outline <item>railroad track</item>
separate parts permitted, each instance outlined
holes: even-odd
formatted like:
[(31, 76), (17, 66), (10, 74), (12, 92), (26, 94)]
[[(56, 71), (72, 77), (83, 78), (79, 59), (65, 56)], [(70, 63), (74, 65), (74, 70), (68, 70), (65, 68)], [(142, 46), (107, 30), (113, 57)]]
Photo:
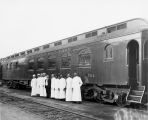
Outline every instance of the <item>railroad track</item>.
[(46, 119), (50, 120), (48, 119), (55, 120), (99, 120), (101, 119), (90, 117), (92, 116), (87, 116), (74, 112), (64, 109), (51, 106), (50, 106), (36, 102), (26, 99), (20, 98), (6, 94), (7, 93), (1, 93), (0, 91), (0, 98), (1, 96), (0, 102), (14, 106), (22, 109), (23, 110), (24, 110), (32, 114), (39, 116), (44, 119), (46, 120)]

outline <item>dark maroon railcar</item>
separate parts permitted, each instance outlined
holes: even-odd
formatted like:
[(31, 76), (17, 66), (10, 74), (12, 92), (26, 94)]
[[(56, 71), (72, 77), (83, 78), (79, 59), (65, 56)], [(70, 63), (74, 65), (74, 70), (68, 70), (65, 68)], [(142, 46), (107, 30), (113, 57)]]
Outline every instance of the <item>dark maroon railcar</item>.
[(109, 102), (117, 102), (118, 105), (123, 105), (128, 102), (144, 103), (147, 101), (148, 73), (148, 24), (146, 20), (140, 19), (133, 19), (128, 21), (127, 21), (108, 26), (71, 37), (45, 45), (41, 46), (7, 57), (2, 63), (3, 67), (2, 73), (3, 79), (9, 81), (8, 85), (15, 88), (21, 85), (29, 86), (31, 78), (33, 74), (41, 73), (45, 72), (50, 75), (53, 73), (62, 73), (65, 77), (67, 73), (70, 73), (72, 76), (74, 72), (77, 72), (79, 76), (83, 79), (86, 74), (89, 80), (89, 84), (84, 84), (82, 88), (84, 98), (89, 99), (103, 100)]

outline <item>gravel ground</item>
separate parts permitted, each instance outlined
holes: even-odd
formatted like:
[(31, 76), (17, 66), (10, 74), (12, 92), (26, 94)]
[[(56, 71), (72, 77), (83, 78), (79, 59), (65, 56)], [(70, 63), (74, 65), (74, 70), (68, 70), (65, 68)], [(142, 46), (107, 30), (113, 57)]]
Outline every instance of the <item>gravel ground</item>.
[(40, 118), (39, 117), (34, 115), (22, 110), (23, 109), (20, 109), (16, 107), (11, 106), (7, 104), (1, 103), (0, 101), (0, 120), (42, 120), (44, 119)]
[[(124, 108), (117, 107), (116, 105), (108, 104), (104, 104), (91, 102), (87, 102), (85, 101), (81, 104), (75, 104), (68, 102), (58, 101), (56, 100), (39, 97), (30, 97), (30, 92), (29, 92), (22, 90), (17, 90), (13, 89), (3, 88), (0, 87), (0, 91), (5, 93), (5, 92), (10, 95), (25, 99), (26, 99), (46, 105), (55, 107), (69, 110), (75, 112), (85, 115), (91, 116), (102, 120), (148, 120), (148, 110), (146, 106), (139, 106), (134, 104), (131, 106)], [(41, 108), (40, 107), (41, 112), (44, 111), (46, 112), (46, 110)], [(59, 114), (59, 119), (62, 119)], [(35, 108), (34, 110), (36, 110)], [(53, 120), (52, 118), (51, 120)], [(53, 114), (54, 116), (54, 113)], [(48, 117), (48, 114), (47, 115)]]

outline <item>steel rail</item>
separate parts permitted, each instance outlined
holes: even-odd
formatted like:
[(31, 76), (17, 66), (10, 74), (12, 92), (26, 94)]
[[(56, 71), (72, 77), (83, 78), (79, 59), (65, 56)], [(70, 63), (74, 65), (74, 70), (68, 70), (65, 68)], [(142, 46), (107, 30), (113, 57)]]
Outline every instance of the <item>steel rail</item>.
[[(53, 106), (43, 104), (39, 102), (30, 100), (23, 98), (17, 97), (9, 94), (9, 95), (6, 93), (1, 93), (0, 91), (0, 94), (3, 94), (8, 96), (9, 97), (17, 98), (18, 101), (18, 99), (30, 102), (34, 104), (39, 104), (39, 105), (54, 109), (62, 111), (76, 115), (76, 116), (84, 118), (88, 118), (90, 120), (103, 120), (100, 118), (101, 119), (97, 118), (96, 118), (89, 116), (85, 116), (87, 115), (80, 114), (76, 112), (64, 109)], [(16, 105), (14, 105), (10, 103), (5, 102), (5, 103), (8, 104), (15, 106)], [(4, 102), (3, 100), (0, 99), (0, 102)], [(29, 113), (37, 115), (37, 114), (29, 112)], [(21, 107), (20, 109), (22, 109)]]

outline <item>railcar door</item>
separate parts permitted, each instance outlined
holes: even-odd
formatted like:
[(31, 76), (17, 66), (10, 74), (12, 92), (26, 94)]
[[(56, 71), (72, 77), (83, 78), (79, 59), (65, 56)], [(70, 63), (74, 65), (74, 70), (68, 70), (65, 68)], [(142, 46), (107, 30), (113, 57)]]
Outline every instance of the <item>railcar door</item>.
[(131, 85), (138, 85), (139, 77), (139, 45), (137, 41), (133, 40), (129, 42), (127, 48), (127, 53), (128, 51), (127, 56), (128, 71), (128, 84)]

